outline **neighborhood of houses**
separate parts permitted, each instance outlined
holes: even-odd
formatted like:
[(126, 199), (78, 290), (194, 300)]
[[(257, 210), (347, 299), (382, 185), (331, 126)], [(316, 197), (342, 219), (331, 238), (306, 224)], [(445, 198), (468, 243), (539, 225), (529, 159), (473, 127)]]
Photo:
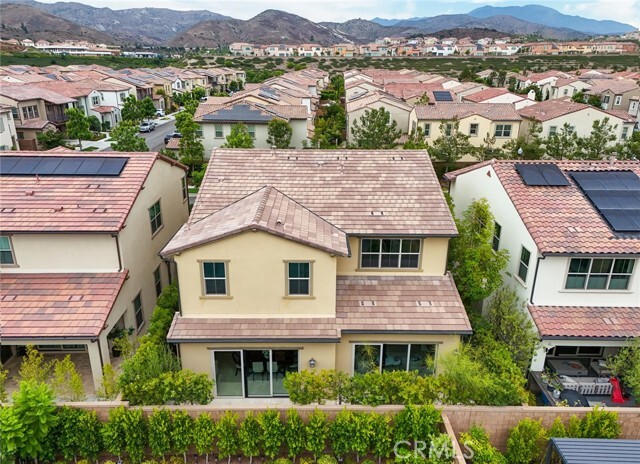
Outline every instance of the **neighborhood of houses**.
[[(493, 250), (509, 250), (509, 261), (502, 275), (504, 285), (516, 289), (541, 341), (530, 363), (531, 379), (539, 383), (547, 369), (563, 376), (565, 388), (602, 399), (613, 393), (605, 361), (640, 335), (640, 205), (640, 165), (638, 160), (486, 160), (437, 176), (427, 150), (307, 149), (330, 77), (327, 72), (307, 68), (249, 84), (243, 71), (229, 68), (147, 68), (114, 70), (100, 65), (0, 66), (0, 304), (0, 362), (8, 365), (23, 355), (26, 344), (48, 353), (71, 353), (84, 360), (94, 391), (101, 385), (104, 365), (113, 363), (111, 334), (131, 328), (137, 335), (146, 332), (157, 299), (168, 283), (179, 283), (180, 309), (173, 320), (166, 340), (176, 348), (182, 366), (215, 379), (215, 398), (287, 397), (283, 379), (291, 371), (334, 369), (350, 374), (369, 372), (372, 352), (378, 372), (442, 370), (437, 360), (454, 350), (473, 328), (447, 264), (450, 242), (459, 232), (455, 222), (473, 201), (485, 198), (494, 217)], [(354, 144), (354, 124), (369, 111), (384, 108), (401, 131), (400, 143), (420, 128), (426, 143), (450, 135), (453, 120), (478, 148), (488, 136), (500, 147), (540, 126), (543, 139), (566, 127), (579, 136), (588, 136), (595, 122), (609, 121), (615, 136), (610, 145), (632, 138), (640, 119), (640, 72), (589, 69), (522, 74), (481, 71), (472, 82), (413, 70), (362, 69), (343, 72), (346, 143)], [(163, 154), (107, 151), (88, 153), (60, 147), (46, 152), (38, 144), (37, 133), (64, 130), (67, 108), (79, 108), (111, 129), (121, 123), (125, 99), (150, 97), (159, 111), (171, 109), (175, 96), (198, 88), (206, 91), (194, 115), (209, 163), (192, 206), (189, 200), (188, 167)], [(390, 40), (357, 48), (357, 53), (409, 54), (446, 46), (460, 53), (464, 43), (409, 44)], [(274, 118), (288, 122), (292, 135), (289, 149), (277, 149), (268, 142), (267, 126)], [(225, 148), (232, 127), (242, 122), (254, 142), (254, 149)], [(307, 43), (295, 48), (298, 55), (324, 53), (323, 47)], [(252, 44), (232, 44), (232, 53), (257, 54)], [(506, 42), (481, 45), (519, 52), (524, 46)], [(264, 48), (265, 54), (287, 53), (294, 47), (275, 45)], [(351, 44), (330, 54), (356, 53)], [(452, 197), (456, 211), (450, 212), (444, 190)], [(604, 46), (598, 53), (621, 52)], [(586, 44), (574, 44), (579, 54)]]

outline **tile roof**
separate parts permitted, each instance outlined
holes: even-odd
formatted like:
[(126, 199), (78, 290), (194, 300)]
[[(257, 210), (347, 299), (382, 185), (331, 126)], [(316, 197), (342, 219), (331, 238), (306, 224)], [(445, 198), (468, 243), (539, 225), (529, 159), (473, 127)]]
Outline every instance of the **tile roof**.
[(239, 342), (243, 341), (260, 342), (278, 341), (297, 342), (309, 341), (320, 342), (339, 342), (339, 332), (336, 326), (336, 319), (332, 317), (250, 318), (237, 318), (219, 317), (215, 318), (187, 317), (176, 314), (167, 336), (168, 341), (175, 343), (184, 341), (191, 342)]
[(0, 335), (3, 339), (22, 338), (94, 338), (101, 333), (113, 306), (127, 276), (127, 271), (110, 273), (17, 273), (3, 272), (0, 290), (0, 300), (2, 308), (2, 317), (0, 317)]
[(346, 107), (347, 113), (366, 108), (375, 103), (384, 102), (410, 112), (412, 107), (405, 102), (385, 92), (376, 91), (371, 93), (367, 93), (366, 96), (349, 101), (347, 101)]
[(545, 306), (529, 305), (528, 309), (543, 339), (564, 338), (623, 338), (640, 337), (640, 307), (601, 307), (579, 306)]
[(43, 119), (29, 119), (21, 123), (20, 120), (14, 120), (16, 129), (44, 129), (48, 125), (54, 126), (50, 121)]
[(446, 174), (447, 180), (455, 180), (460, 174), (491, 165), (539, 250), (544, 254), (574, 253), (585, 254), (594, 253), (640, 254), (640, 237), (615, 233), (594, 207), (568, 174), (573, 171), (632, 171), (640, 176), (640, 164), (636, 161), (616, 161), (612, 164), (608, 161), (553, 161), (569, 181), (569, 186), (564, 187), (544, 186), (527, 186), (515, 169), (516, 163), (537, 164), (553, 163), (551, 161), (492, 160)]
[(478, 115), (493, 121), (518, 121), (522, 119), (512, 104), (508, 103), (439, 103), (434, 105), (416, 105), (415, 109), (418, 120), (433, 120), (438, 121), (447, 120), (451, 120), (455, 118), (465, 118), (469, 116)]
[(128, 161), (119, 176), (99, 177), (71, 176), (2, 176), (0, 184), (0, 197), (2, 201), (2, 211), (0, 211), (0, 229), (4, 232), (94, 232), (110, 233), (118, 232), (123, 226), (134, 203), (152, 167), (157, 159), (162, 159), (175, 165), (182, 166), (175, 162), (152, 152), (135, 153), (119, 152), (101, 152), (93, 153), (59, 150), (45, 152), (0, 152), (0, 164), (5, 157), (15, 156), (28, 157), (127, 157)]
[(250, 230), (259, 230), (342, 256), (349, 256), (349, 247), (347, 234), (273, 187), (265, 186), (259, 190), (196, 222), (183, 225), (162, 252), (164, 256)]
[(343, 333), (391, 333), (395, 332), (430, 333), (471, 333), (471, 326), (451, 275), (448, 273), (443, 276), (338, 276), (336, 307), (338, 326)]
[(75, 102), (75, 99), (70, 98), (50, 90), (31, 85), (22, 84), (18, 85), (6, 85), (4, 84), (0, 86), (0, 94), (14, 100), (18, 101), (37, 100), (41, 99), (54, 104), (63, 104)]
[(212, 154), (199, 194), (191, 214), (191, 221), (195, 222), (254, 192), (265, 185), (271, 185), (312, 211), (349, 234), (400, 234), (432, 236), (455, 236), (457, 232), (428, 155), (425, 151), (414, 150), (351, 150), (339, 151), (313, 150), (215, 149)]
[(637, 90), (640, 94), (640, 85), (636, 81), (629, 79), (610, 79), (606, 80), (602, 80), (586, 91), (586, 93), (593, 94), (599, 94), (609, 90), (615, 94), (622, 94), (630, 91)]
[(478, 92), (462, 97), (464, 101), (476, 102), (477, 103), (482, 102), (506, 94), (510, 93), (507, 89), (501, 88), (488, 88)]
[(305, 119), (309, 116), (307, 107), (302, 105), (266, 105), (246, 100), (241, 101), (235, 101), (224, 104), (217, 104), (203, 103), (199, 105), (194, 116), (194, 121), (199, 122), (232, 122), (245, 121), (256, 124), (263, 123), (268, 123), (273, 117), (277, 117), (288, 120), (295, 119)]
[(603, 118), (607, 115), (622, 119), (632, 121), (631, 115), (623, 111), (618, 111), (604, 110), (582, 103), (578, 103), (568, 99), (555, 99), (543, 101), (520, 109), (517, 112), (524, 118), (531, 119), (535, 119), (542, 122), (547, 121), (576, 112), (586, 110), (599, 112), (603, 113)]

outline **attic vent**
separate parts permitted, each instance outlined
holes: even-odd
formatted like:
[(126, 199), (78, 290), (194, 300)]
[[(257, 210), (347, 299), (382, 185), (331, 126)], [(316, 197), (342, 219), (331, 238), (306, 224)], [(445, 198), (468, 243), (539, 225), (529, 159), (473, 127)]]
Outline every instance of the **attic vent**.
[(325, 162), (326, 161), (321, 160), (317, 160), (316, 162), (318, 166), (324, 166)]
[(3, 295), (1, 299), (3, 301), (14, 301), (16, 298), (16, 296), (14, 295)]
[(287, 159), (290, 160), (298, 160), (298, 156), (287, 156)]
[(382, 211), (371, 211), (371, 215), (374, 216), (384, 216), (384, 212)]
[(88, 184), (87, 187), (87, 189), (97, 189), (101, 187), (101, 185), (99, 184)]
[(285, 222), (281, 219), (279, 217), (276, 221), (276, 225), (283, 225), (284, 223)]
[(83, 295), (72, 295), (68, 297), (68, 301), (73, 301), (75, 302), (80, 301), (83, 299)]
[(424, 301), (416, 301), (416, 306), (421, 307), (428, 307), (433, 306), (432, 301), (428, 301), (422, 300)]
[(93, 212), (96, 213), (106, 213), (107, 209), (108, 208), (94, 208)]
[(53, 208), (53, 212), (60, 212), (64, 210), (64, 207), (62, 206), (58, 207)]
[(5, 213), (11, 213), (15, 211), (15, 208), (2, 208), (0, 211), (0, 212)]
[(367, 307), (371, 307), (376, 306), (376, 302), (373, 300), (362, 300), (358, 303), (360, 303), (360, 306)]
[(25, 191), (25, 195), (29, 196), (33, 196), (35, 192), (32, 190), (28, 191)]
[(403, 161), (404, 159), (404, 157), (402, 156), (394, 156), (391, 158), (395, 161)]

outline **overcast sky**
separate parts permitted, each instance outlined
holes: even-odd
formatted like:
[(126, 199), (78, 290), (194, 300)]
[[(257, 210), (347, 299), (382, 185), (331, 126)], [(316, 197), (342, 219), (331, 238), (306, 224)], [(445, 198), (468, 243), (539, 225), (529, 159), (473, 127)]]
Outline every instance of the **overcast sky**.
[[(489, 4), (498, 6), (511, 5), (542, 4), (556, 9), (564, 13), (596, 19), (609, 19), (627, 23), (640, 28), (640, 0), (531, 0), (522, 2), (509, 0), (451, 0), (439, 1), (417, 0), (196, 0), (138, 0), (134, 2), (130, 0), (78, 0), (83, 3), (98, 7), (109, 7), (113, 9), (121, 9), (146, 6), (163, 7), (180, 10), (190, 10), (205, 9), (240, 19), (248, 19), (268, 8), (279, 9), (305, 17), (314, 21), (343, 21), (354, 18), (371, 19), (375, 17), (390, 18), (407, 18), (417, 16), (433, 16), (441, 14), (466, 13), (477, 7)], [(57, 0), (39, 0), (48, 3), (53, 3)], [(530, 19), (535, 23), (535, 18)]]

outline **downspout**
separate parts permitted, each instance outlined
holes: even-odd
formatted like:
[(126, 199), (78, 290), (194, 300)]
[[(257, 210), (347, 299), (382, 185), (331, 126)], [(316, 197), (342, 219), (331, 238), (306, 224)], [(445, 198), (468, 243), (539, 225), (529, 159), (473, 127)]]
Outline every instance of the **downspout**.
[(534, 279), (532, 284), (532, 288), (531, 292), (530, 301), (533, 306), (534, 302), (534, 294), (536, 286), (537, 279), (540, 262), (546, 258), (546, 255), (543, 254), (542, 256), (537, 258), (536, 269), (534, 275)]
[(118, 259), (119, 271), (123, 271), (122, 257), (120, 247), (119, 238), (119, 234), (116, 233), (111, 236), (115, 238), (117, 253)]

